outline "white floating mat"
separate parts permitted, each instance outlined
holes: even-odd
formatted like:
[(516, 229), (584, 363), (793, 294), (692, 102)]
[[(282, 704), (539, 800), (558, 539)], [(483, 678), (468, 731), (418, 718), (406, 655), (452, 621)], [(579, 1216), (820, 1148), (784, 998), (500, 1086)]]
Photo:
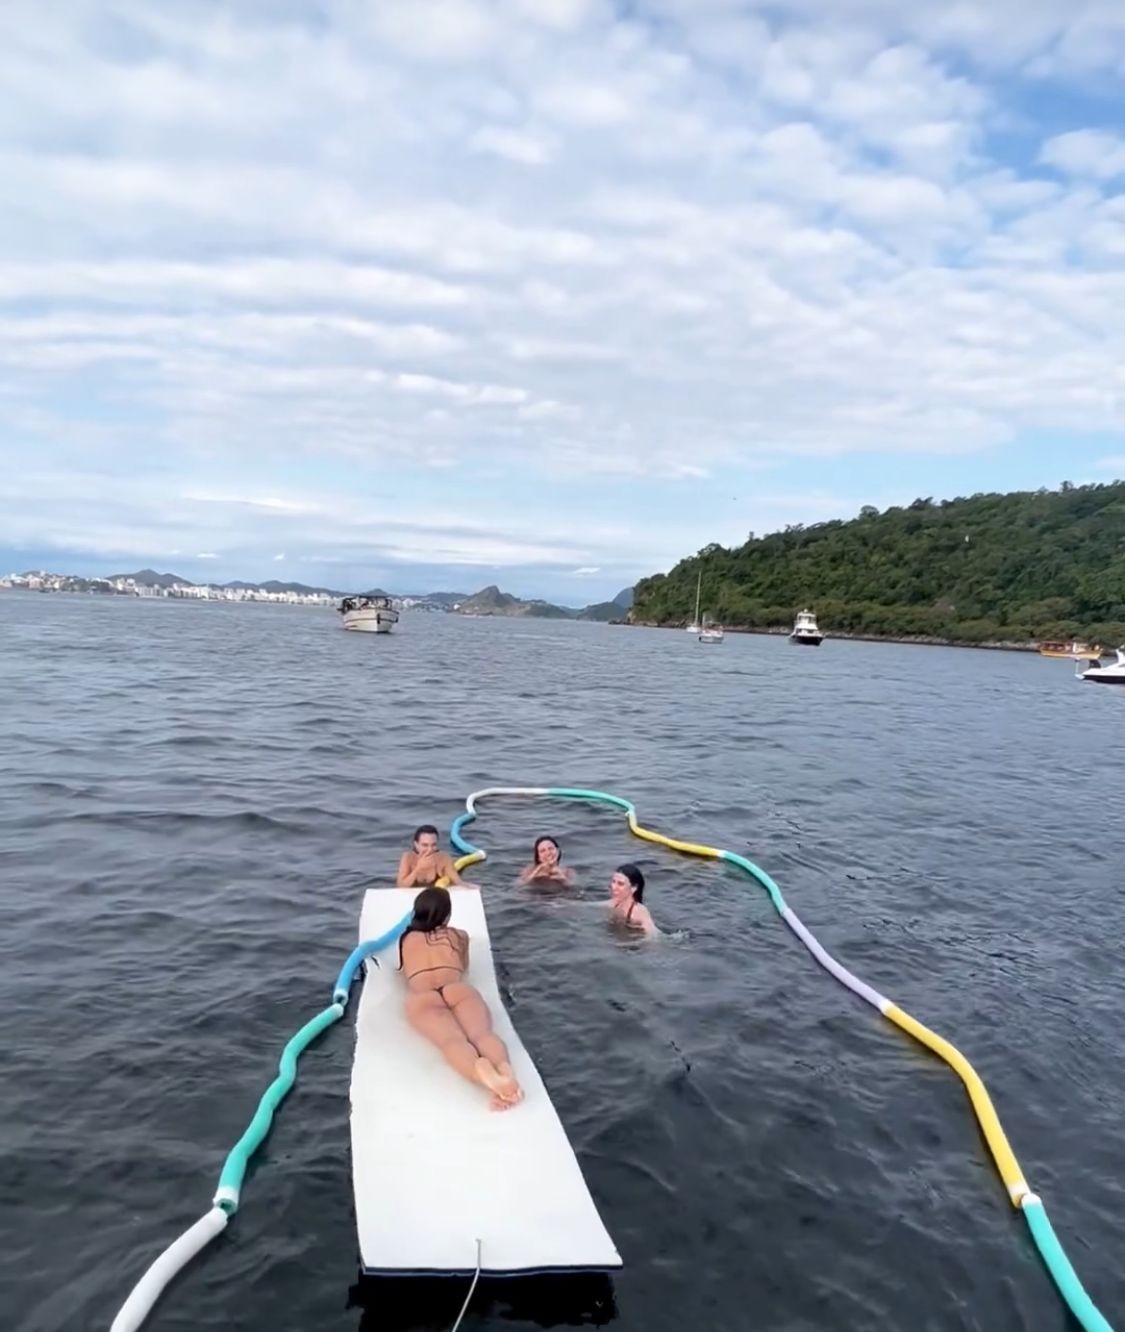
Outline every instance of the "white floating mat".
[[(380, 954), (378, 967), (368, 962), (356, 1026), (356, 1047), (351, 1086), (351, 1134), (358, 1237), (363, 1271), (372, 1275), (472, 1274), (476, 1269), (479, 1238), (482, 1273), (497, 1275), (606, 1270), (621, 1267), (621, 1260), (597, 1212), (565, 1132), (542, 1081), (500, 1001), (480, 892), (454, 889), (452, 923), (470, 935), (470, 967), (467, 977), (488, 1003), (496, 1032), (505, 1043), (527, 1099), (508, 1112), (489, 1112), (489, 1094), (459, 1077), (431, 1044), (409, 1027), (404, 1014), (405, 982), (398, 970), (397, 946)], [(360, 941), (380, 936), (411, 910), (417, 889), (367, 890), (360, 923)]]

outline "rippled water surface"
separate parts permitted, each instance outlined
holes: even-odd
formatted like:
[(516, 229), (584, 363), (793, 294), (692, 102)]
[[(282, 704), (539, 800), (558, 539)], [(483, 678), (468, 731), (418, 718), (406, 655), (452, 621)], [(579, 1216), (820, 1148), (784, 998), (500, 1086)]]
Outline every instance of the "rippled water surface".
[[(412, 826), (427, 818), (446, 828), (472, 789), (495, 784), (595, 786), (631, 797), (652, 827), (747, 853), (770, 871), (826, 948), (964, 1050), (987, 1082), (1015, 1149), (1089, 1289), (1111, 1319), (1125, 1325), (1125, 1178), (1122, 905), (1124, 693), (1077, 683), (1067, 664), (1027, 656), (836, 642), (811, 652), (765, 637), (732, 637), (715, 649), (675, 632), (406, 614), (392, 638), (343, 634), (329, 611), (92, 599), (0, 593), (0, 931), (2, 1281), (10, 1325), (31, 1332), (104, 1328), (155, 1252), (206, 1209), (225, 1153), (244, 1129), (288, 1036), (323, 1005), (354, 937), (363, 887), (388, 881)], [(798, 1331), (909, 1329), (1059, 1332), (1072, 1327), (992, 1167), (957, 1078), (819, 969), (758, 889), (735, 871), (637, 843), (610, 810), (507, 800), (486, 803), (472, 836), (491, 853), (481, 870), (495, 948), (520, 1034), (541, 1068), (626, 1267), (615, 1282), (616, 1328)], [(227, 1232), (173, 1287), (148, 1324), (156, 1332), (330, 1332), (381, 1327), (377, 1302), (358, 1309), (348, 1134), (351, 1016), (310, 1051)], [(628, 857), (644, 865), (657, 923), (687, 937), (649, 947), (621, 946), (596, 907), (613, 865)], [(583, 888), (575, 900), (531, 899), (511, 885), (537, 831), (556, 832)], [(464, 1292), (460, 1283), (427, 1326), (449, 1328)], [(469, 1312), (464, 1328), (531, 1326)]]

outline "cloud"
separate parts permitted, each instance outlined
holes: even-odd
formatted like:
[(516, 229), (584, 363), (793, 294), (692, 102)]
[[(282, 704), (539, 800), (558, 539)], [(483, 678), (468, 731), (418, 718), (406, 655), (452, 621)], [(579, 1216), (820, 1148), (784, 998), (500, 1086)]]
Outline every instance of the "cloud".
[(485, 126), (473, 133), (468, 145), (476, 152), (494, 155), (512, 162), (533, 166), (545, 165), (551, 158), (550, 148), (545, 140), (523, 131), (499, 126)]
[(456, 63), (487, 55), (490, 44), (497, 38), (497, 29), (486, 5), (474, 3), (470, 0), (383, 0), (370, 8), (371, 23), (376, 34), (391, 43), (402, 53), (429, 61)]
[(1039, 159), (1046, 164), (1055, 167), (1069, 175), (1107, 181), (1125, 175), (1125, 138), (1118, 134), (1103, 130), (1084, 129), (1057, 135), (1045, 141)]
[[(200, 550), (226, 565), (337, 561), (399, 564), (548, 569), (560, 578), (621, 580), (749, 527), (857, 508), (889, 473), (921, 478), (955, 458), (960, 489), (1004, 470), (1041, 434), (1099, 440), (1091, 459), (1125, 450), (1124, 144), (1110, 91), (1125, 64), (1125, 18), (1119, 5), (1042, 0), (1031, 6), (796, 0), (644, 0), (626, 9), (603, 0), (331, 0), (270, 15), (206, 0), (187, 10), (116, 0), (112, 14), (13, 0), (0, 69), (6, 90), (0, 166), (13, 201), (0, 218), (0, 466), (23, 477), (34, 458), (38, 489), (0, 498), (0, 529), (27, 548), (147, 553)], [(806, 494), (809, 467), (844, 468), (818, 500)], [(770, 485), (723, 519), (749, 473)]]
[(286, 556), (284, 553), (278, 553), (273, 558), (275, 562), (280, 562), (285, 560)]

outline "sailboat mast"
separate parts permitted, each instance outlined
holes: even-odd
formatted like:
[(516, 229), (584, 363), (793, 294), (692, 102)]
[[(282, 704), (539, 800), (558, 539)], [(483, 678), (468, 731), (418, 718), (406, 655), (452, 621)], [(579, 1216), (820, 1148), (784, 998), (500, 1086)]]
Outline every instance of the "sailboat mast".
[(697, 583), (697, 594), (695, 610), (695, 614), (693, 622), (697, 627), (700, 623), (700, 607), (702, 570), (700, 567)]

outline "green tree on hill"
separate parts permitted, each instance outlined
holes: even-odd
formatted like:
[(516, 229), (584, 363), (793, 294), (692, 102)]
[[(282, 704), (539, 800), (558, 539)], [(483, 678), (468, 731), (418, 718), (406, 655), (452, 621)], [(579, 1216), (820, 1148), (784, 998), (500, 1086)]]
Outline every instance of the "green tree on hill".
[(1057, 491), (986, 494), (937, 502), (928, 497), (883, 511), (865, 505), (857, 519), (791, 527), (729, 549), (713, 543), (665, 573), (643, 579), (636, 587), (633, 621), (663, 624), (686, 622), (693, 614), (697, 576), (702, 567), (702, 606), (724, 624), (752, 628), (789, 627), (798, 608), (812, 606), (825, 630), (889, 636), (922, 636), (964, 642), (1044, 640), (1083, 635), (1107, 645), (1125, 641), (1125, 482), (1079, 487), (1066, 483)]

